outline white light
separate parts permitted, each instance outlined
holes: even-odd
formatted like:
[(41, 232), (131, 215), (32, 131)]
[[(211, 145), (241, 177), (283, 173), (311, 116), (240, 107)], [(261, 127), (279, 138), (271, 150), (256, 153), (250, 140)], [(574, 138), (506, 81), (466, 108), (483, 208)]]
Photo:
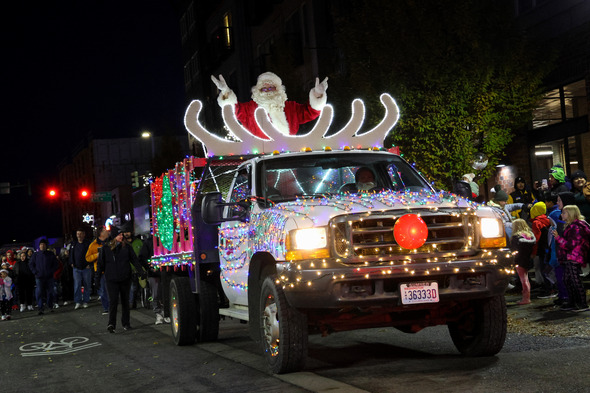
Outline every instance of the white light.
[(553, 155), (553, 151), (549, 150), (541, 150), (539, 151), (535, 151), (535, 156), (544, 156)]
[(151, 137), (151, 133), (148, 131), (144, 131), (141, 133), (141, 137), (144, 138), (149, 138)]
[(578, 165), (578, 161), (570, 161), (570, 165)]
[(313, 249), (325, 248), (327, 245), (326, 229), (323, 227), (318, 228), (310, 228), (295, 230), (292, 238), (294, 241), (294, 249), (304, 249), (308, 250)]
[(487, 238), (494, 238), (501, 237), (503, 233), (503, 227), (502, 223), (498, 220), (493, 218), (482, 218), (481, 223), (481, 231), (482, 237)]

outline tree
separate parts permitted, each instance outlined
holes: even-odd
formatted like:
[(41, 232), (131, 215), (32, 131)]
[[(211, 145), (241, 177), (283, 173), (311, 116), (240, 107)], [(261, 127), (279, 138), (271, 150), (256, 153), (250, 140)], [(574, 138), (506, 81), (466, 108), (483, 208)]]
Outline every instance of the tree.
[[(351, 99), (362, 95), (367, 104), (368, 120), (374, 123), (382, 116), (377, 96), (386, 91), (395, 96), (402, 116), (385, 143), (399, 146), (406, 159), (417, 163), (427, 177), (436, 182), (438, 186), (449, 189), (454, 179), (465, 173), (475, 172), (479, 181), (493, 174), (507, 144), (511, 141), (514, 130), (525, 125), (530, 118), (532, 109), (539, 98), (542, 78), (549, 70), (547, 59), (539, 62), (533, 49), (516, 27), (511, 11), (512, 2), (504, 0), (408, 0), (403, 2), (386, 0), (367, 0), (347, 3), (350, 7), (334, 7), (336, 39), (342, 51), (347, 68), (344, 74), (331, 76), (331, 96), (340, 99), (333, 104), (339, 112), (346, 112)], [(477, 152), (487, 154), (489, 165), (481, 171), (474, 171), (471, 164)]]

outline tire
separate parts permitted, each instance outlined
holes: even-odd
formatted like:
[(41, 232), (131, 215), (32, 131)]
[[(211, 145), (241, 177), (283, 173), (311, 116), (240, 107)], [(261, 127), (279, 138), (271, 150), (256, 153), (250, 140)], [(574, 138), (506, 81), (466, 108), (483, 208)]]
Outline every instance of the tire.
[(260, 293), (260, 331), (263, 354), (272, 372), (278, 374), (299, 371), (304, 367), (307, 355), (308, 337), (307, 319), (305, 315), (290, 306), (286, 299), (283, 289), (275, 284), (274, 276), (268, 276), (262, 282)]
[(505, 300), (503, 295), (499, 295), (491, 298), (482, 300), (476, 304), (474, 310), (457, 322), (449, 323), (448, 326), (451, 337), (454, 344), (461, 354), (472, 357), (487, 356), (492, 356), (498, 353), (503, 347), (506, 335), (507, 327), (507, 312)]
[(189, 277), (174, 277), (170, 283), (170, 308), (171, 326), (174, 343), (179, 346), (194, 344), (197, 334), (196, 315), (195, 311), (196, 307), (195, 297), (191, 290)]
[(200, 291), (198, 297), (198, 303), (197, 338), (198, 342), (217, 341), (219, 329), (219, 310), (218, 293), (216, 285), (212, 282), (204, 280), (200, 280)]

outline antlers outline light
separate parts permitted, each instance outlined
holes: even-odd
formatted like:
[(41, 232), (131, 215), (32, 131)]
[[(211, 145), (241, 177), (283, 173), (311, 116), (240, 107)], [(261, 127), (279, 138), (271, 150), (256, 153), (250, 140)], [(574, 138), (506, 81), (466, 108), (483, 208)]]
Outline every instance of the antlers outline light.
[(185, 113), (184, 123), (188, 132), (203, 144), (207, 156), (218, 155), (216, 156), (247, 154), (270, 153), (276, 150), (281, 151), (298, 151), (305, 147), (309, 147), (315, 150), (320, 150), (327, 146), (339, 149), (349, 146), (354, 148), (367, 147), (382, 147), (384, 140), (399, 119), (399, 109), (394, 99), (388, 93), (384, 93), (379, 97), (386, 110), (383, 120), (374, 128), (364, 133), (359, 133), (365, 117), (365, 107), (362, 100), (356, 98), (352, 103), (352, 113), (349, 122), (339, 131), (331, 135), (326, 135), (333, 119), (333, 109), (331, 105), (325, 105), (313, 129), (307, 135), (286, 135), (277, 130), (270, 121), (266, 112), (263, 108), (258, 108), (255, 113), (255, 118), (259, 126), (270, 139), (263, 139), (253, 135), (240, 124), (235, 116), (233, 105), (227, 105), (222, 108), (222, 114), (229, 136), (235, 140), (225, 139), (206, 130), (199, 121), (199, 115), (203, 106), (202, 102), (194, 99), (189, 105)]

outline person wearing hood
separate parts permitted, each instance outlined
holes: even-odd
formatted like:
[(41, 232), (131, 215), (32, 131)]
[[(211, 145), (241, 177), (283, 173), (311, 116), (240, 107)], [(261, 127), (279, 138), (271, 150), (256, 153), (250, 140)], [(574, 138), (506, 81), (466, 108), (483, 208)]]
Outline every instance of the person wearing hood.
[[(526, 185), (525, 179), (519, 176), (515, 179), (514, 184), (514, 191), (510, 194), (508, 199), (507, 204), (517, 203), (532, 204), (534, 200), (533, 194)], [(526, 219), (526, 217), (521, 217), (522, 210), (520, 209), (512, 212), (513, 218), (521, 218)]]
[(586, 255), (590, 246), (589, 242), (590, 236), (590, 225), (584, 219), (576, 205), (568, 205), (563, 207), (562, 213), (562, 217), (566, 224), (564, 232), (561, 237), (556, 230), (552, 231), (556, 241), (559, 245), (558, 252), (558, 260), (564, 267), (564, 279), (569, 295), (569, 302), (562, 305), (560, 309), (566, 311), (571, 310), (577, 312), (585, 311), (589, 309), (587, 302), (584, 285), (580, 277), (581, 273), (581, 267), (585, 263)]
[(565, 184), (565, 172), (561, 164), (556, 164), (550, 169), (549, 174), (550, 191), (557, 194), (564, 192), (570, 191), (569, 187)]
[(510, 239), (512, 236), (512, 217), (511, 212), (517, 210), (522, 209), (524, 205), (523, 203), (516, 203), (508, 204), (508, 194), (502, 190), (500, 185), (494, 186), (495, 193), (493, 199), (486, 204), (489, 206), (498, 209), (503, 221), (507, 238)]
[(539, 297), (542, 298), (557, 297), (553, 293), (553, 284), (556, 280), (549, 277), (545, 271), (545, 267), (550, 265), (545, 265), (545, 258), (548, 251), (548, 235), (551, 222), (546, 215), (546, 204), (543, 202), (537, 202), (531, 207), (530, 211), (531, 227), (536, 239), (536, 243), (532, 253), (534, 258), (535, 276), (535, 280), (537, 284), (542, 285), (543, 290)]
[(580, 210), (581, 214), (585, 217), (590, 217), (590, 202), (586, 198), (584, 194), (584, 188), (587, 182), (587, 177), (585, 173), (581, 170), (577, 170), (571, 174), (570, 178), (572, 183), (572, 187), (571, 191), (573, 194), (575, 199), (575, 203)]

